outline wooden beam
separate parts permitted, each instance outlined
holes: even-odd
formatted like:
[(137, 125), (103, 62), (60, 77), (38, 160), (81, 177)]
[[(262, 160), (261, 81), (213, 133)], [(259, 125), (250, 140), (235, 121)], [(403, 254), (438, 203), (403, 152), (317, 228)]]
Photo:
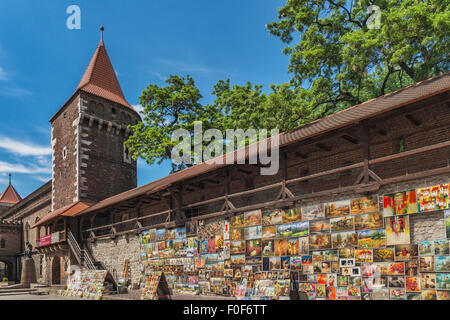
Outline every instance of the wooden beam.
[(316, 143), (316, 145), (315, 143), (316, 147), (320, 149), (328, 152), (332, 151), (332, 147), (330, 146), (328, 146), (322, 143)]
[(417, 127), (421, 125), (421, 122), (414, 117), (415, 116), (411, 114), (407, 114), (406, 116), (405, 114), (405, 118), (409, 120), (413, 125)]
[(340, 137), (342, 138), (353, 144), (359, 144), (359, 139), (358, 139), (355, 137), (351, 135), (347, 134), (344, 135)]
[(306, 153), (302, 153), (298, 151), (294, 153), (296, 154), (295, 155), (302, 158), (303, 159), (304, 159), (308, 158), (308, 154)]
[(237, 171), (248, 175), (252, 175), (253, 173), (252, 171), (243, 169), (241, 168), (236, 169), (239, 170)]

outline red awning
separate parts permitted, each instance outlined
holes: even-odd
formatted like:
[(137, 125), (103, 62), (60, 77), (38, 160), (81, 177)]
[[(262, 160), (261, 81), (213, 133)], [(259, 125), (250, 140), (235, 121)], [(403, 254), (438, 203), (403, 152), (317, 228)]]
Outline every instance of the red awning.
[(92, 205), (91, 203), (84, 202), (78, 201), (52, 212), (45, 215), (43, 219), (42, 219), (32, 226), (32, 228), (33, 228), (37, 227), (54, 219), (60, 216), (64, 216), (71, 217), (80, 212), (86, 209)]

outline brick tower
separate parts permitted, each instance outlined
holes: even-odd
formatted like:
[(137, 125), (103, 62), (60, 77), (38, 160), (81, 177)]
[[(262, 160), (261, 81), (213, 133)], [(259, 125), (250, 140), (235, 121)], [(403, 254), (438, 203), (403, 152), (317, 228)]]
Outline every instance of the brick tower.
[(119, 83), (103, 42), (103, 28), (102, 26), (100, 42), (76, 90), (72, 95), (51, 119), (52, 147), (53, 151), (52, 158), (52, 211), (66, 206), (78, 201), (93, 203), (133, 188), (137, 187), (137, 171), (136, 162), (129, 156), (124, 144), (131, 132), (127, 127), (140, 121), (140, 116), (125, 99)]

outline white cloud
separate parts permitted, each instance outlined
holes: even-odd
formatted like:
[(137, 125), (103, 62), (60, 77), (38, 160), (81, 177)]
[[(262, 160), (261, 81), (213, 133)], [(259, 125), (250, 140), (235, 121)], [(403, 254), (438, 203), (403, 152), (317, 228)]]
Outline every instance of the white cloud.
[(0, 81), (7, 81), (8, 79), (8, 75), (0, 65)]
[(161, 73), (153, 71), (150, 71), (150, 75), (151, 74), (155, 76), (162, 81), (164, 81), (168, 79), (161, 74)]
[(51, 178), (52, 177), (45, 177), (39, 176), (35, 176), (34, 178), (40, 181), (45, 183), (49, 181)]
[(135, 104), (137, 105), (132, 105), (132, 106), (135, 110), (137, 112), (142, 115), (142, 113), (144, 109), (141, 104)]
[(36, 145), (19, 141), (4, 137), (0, 137), (0, 149), (4, 149), (11, 153), (17, 154), (23, 156), (43, 156), (52, 154), (52, 147), (40, 146)]
[(42, 167), (34, 166), (26, 167), (22, 164), (18, 164), (18, 163), (14, 164), (2, 161), (0, 161), (0, 172), (18, 173), (31, 174), (35, 174), (42, 173), (49, 174), (52, 172), (51, 167)]

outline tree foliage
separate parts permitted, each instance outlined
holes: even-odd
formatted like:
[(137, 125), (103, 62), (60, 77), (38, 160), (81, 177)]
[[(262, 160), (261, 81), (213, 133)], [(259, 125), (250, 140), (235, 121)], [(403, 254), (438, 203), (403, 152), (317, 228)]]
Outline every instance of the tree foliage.
[[(269, 92), (264, 92), (262, 86), (248, 82), (244, 85), (231, 84), (230, 80), (220, 80), (215, 84), (211, 93), (215, 99), (211, 104), (200, 104), (202, 96), (193, 78), (173, 75), (166, 80), (166, 86), (149, 85), (142, 93), (140, 100), (143, 110), (143, 122), (131, 127), (133, 134), (125, 144), (135, 159), (140, 157), (150, 164), (157, 163), (170, 158), (171, 149), (177, 143), (171, 140), (172, 133), (179, 128), (193, 132), (194, 121), (202, 121), (203, 129), (216, 128), (225, 133), (225, 129), (236, 129), (261, 128), (287, 131), (329, 114), (447, 71), (449, 67), (449, 44), (450, 2), (435, 0), (381, 0), (377, 1), (363, 0), (287, 0), (285, 6), (279, 9), (278, 21), (267, 24), (267, 29), (287, 45), (283, 52), (291, 57), (288, 70), (292, 75), (290, 83), (270, 86)], [(368, 27), (375, 13), (367, 9), (373, 5), (378, 5), (381, 18), (380, 29)], [(174, 171), (184, 166), (172, 166)]]
[[(322, 116), (378, 96), (447, 71), (449, 67), (449, 44), (450, 2), (438, 0), (385, 0), (375, 1), (363, 0), (357, 1), (335, 0), (288, 0), (285, 6), (279, 9), (279, 21), (267, 24), (270, 33), (278, 37), (289, 46), (284, 49), (284, 53), (290, 55), (289, 71), (293, 74), (292, 85), (303, 90), (304, 98), (318, 114)], [(379, 29), (369, 28), (368, 24), (374, 12), (368, 13), (368, 8), (372, 5), (376, 5), (380, 8), (381, 24)]]

